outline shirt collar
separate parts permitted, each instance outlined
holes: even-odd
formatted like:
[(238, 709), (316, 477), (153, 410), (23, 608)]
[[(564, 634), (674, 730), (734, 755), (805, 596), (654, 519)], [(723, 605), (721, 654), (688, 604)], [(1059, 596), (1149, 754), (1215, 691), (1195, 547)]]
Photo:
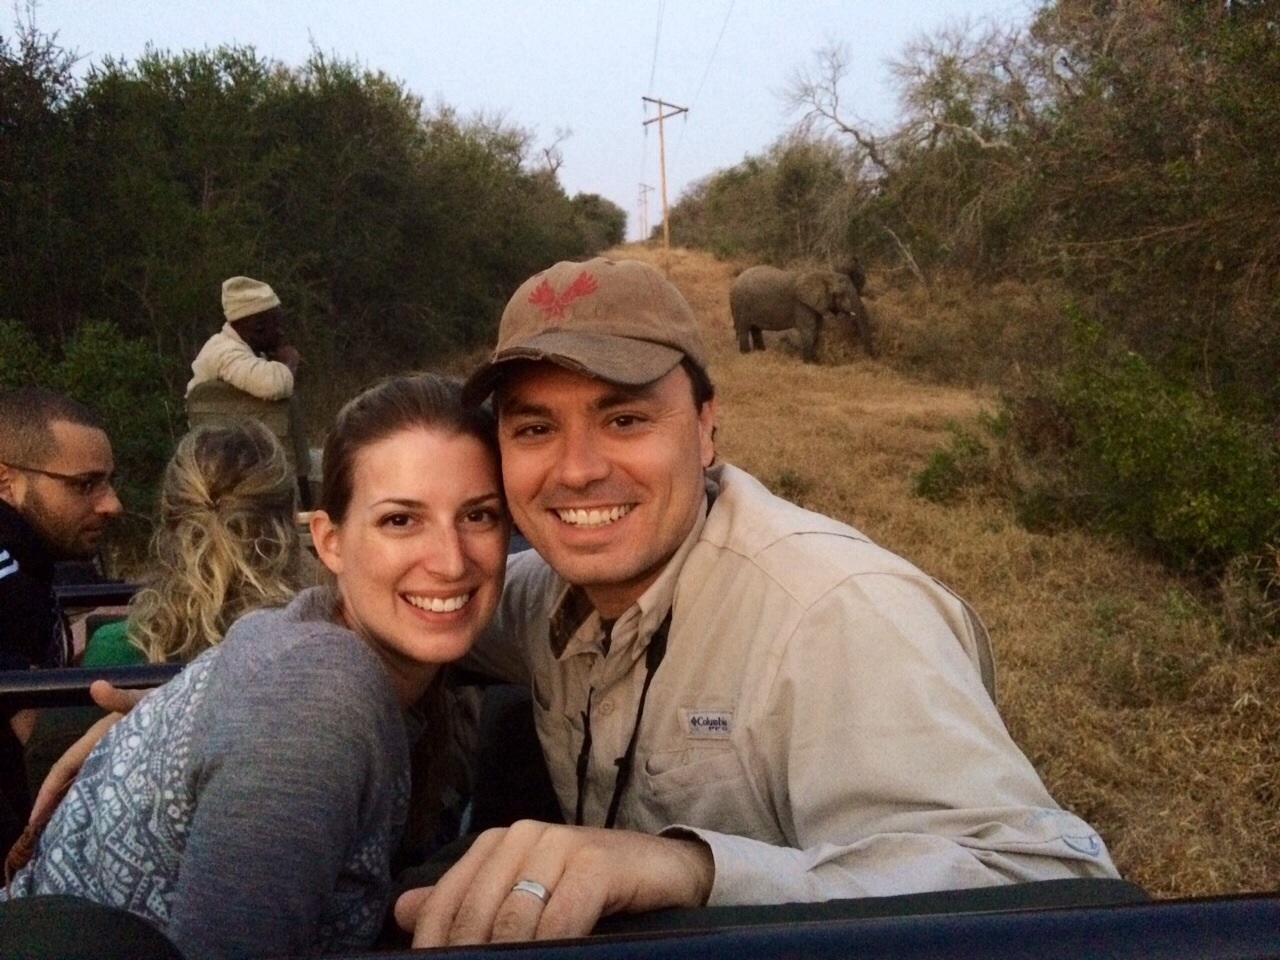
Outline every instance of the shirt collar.
[[(700, 537), (708, 515), (708, 501), (704, 499), (691, 530), (650, 587), (616, 619), (612, 631), (611, 652), (633, 645), (635, 656), (639, 656), (672, 607), (679, 574), (689, 554)], [(598, 652), (602, 635), (601, 618), (592, 606), (583, 587), (566, 584), (550, 618), (549, 640), (553, 654), (559, 659), (585, 652)]]

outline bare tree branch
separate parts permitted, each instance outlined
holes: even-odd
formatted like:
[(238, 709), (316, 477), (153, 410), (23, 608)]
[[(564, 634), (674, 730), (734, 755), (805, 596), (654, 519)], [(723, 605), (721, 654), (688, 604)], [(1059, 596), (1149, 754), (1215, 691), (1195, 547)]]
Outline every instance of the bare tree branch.
[(913, 274), (922, 285), (927, 288), (928, 284), (924, 275), (910, 251), (893, 230), (886, 225), (881, 224), (882, 229), (892, 238), (907, 264)]
[(572, 137), (572, 130), (565, 127), (556, 127), (554, 133), (554, 139), (549, 145), (541, 149), (544, 163), (548, 172), (554, 177), (564, 162), (563, 152), (561, 148), (561, 144)]
[(840, 86), (848, 71), (850, 58), (849, 47), (844, 44), (832, 44), (817, 51), (816, 58), (817, 62), (813, 69), (797, 69), (781, 96), (791, 112), (803, 112), (797, 126), (797, 131), (810, 135), (832, 130), (852, 138), (871, 162), (883, 172), (888, 172), (889, 166), (884, 155), (882, 141), (868, 129), (865, 123), (842, 112), (840, 97)]

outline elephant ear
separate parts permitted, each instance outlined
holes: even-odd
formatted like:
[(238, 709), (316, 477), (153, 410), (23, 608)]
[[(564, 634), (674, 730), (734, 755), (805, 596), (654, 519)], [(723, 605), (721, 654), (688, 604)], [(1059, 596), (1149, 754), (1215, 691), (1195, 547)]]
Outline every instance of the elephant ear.
[(830, 278), (831, 303), (834, 310), (852, 313), (856, 311), (860, 300), (856, 286), (850, 278), (841, 273), (832, 273)]
[(795, 296), (800, 303), (821, 314), (829, 313), (832, 308), (831, 274), (826, 271), (811, 270), (802, 272), (797, 275), (795, 283)]
[(842, 261), (837, 270), (848, 277), (854, 287), (857, 294), (861, 295), (865, 289), (866, 281), (866, 273), (859, 259), (854, 255)]

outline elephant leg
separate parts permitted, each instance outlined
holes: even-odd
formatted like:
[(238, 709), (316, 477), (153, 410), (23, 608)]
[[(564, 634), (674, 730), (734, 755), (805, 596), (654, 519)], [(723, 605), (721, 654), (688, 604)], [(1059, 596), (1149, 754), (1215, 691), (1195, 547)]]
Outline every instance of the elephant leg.
[(867, 355), (874, 358), (879, 354), (878, 345), (875, 338), (875, 332), (868, 312), (863, 304), (859, 303), (853, 314), (854, 327)]
[(763, 334), (760, 327), (752, 327), (750, 331), (751, 338), (754, 349), (762, 351), (765, 349)]
[(738, 329), (737, 336), (740, 352), (745, 353), (750, 353), (752, 348), (751, 339), (751, 329), (744, 326)]
[(797, 309), (797, 318), (796, 327), (800, 337), (802, 360), (807, 363), (813, 363), (816, 358), (819, 330), (821, 319), (820, 314), (800, 305)]

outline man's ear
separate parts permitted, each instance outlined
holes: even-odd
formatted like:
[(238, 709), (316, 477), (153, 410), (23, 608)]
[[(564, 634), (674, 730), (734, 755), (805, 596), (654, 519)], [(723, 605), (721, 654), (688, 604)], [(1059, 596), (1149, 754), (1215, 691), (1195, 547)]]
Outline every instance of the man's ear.
[(19, 482), (20, 473), (5, 464), (0, 463), (0, 501), (4, 502), (15, 509), (19, 508), (20, 494), (16, 488)]
[(716, 458), (715, 441), (716, 419), (716, 402), (713, 398), (704, 402), (698, 413), (700, 442), (701, 463), (704, 468), (710, 467)]
[(313, 545), (319, 558), (326, 568), (336, 575), (340, 574), (343, 568), (340, 548), (339, 527), (331, 521), (327, 513), (321, 509), (312, 512), (310, 523), (310, 529)]

